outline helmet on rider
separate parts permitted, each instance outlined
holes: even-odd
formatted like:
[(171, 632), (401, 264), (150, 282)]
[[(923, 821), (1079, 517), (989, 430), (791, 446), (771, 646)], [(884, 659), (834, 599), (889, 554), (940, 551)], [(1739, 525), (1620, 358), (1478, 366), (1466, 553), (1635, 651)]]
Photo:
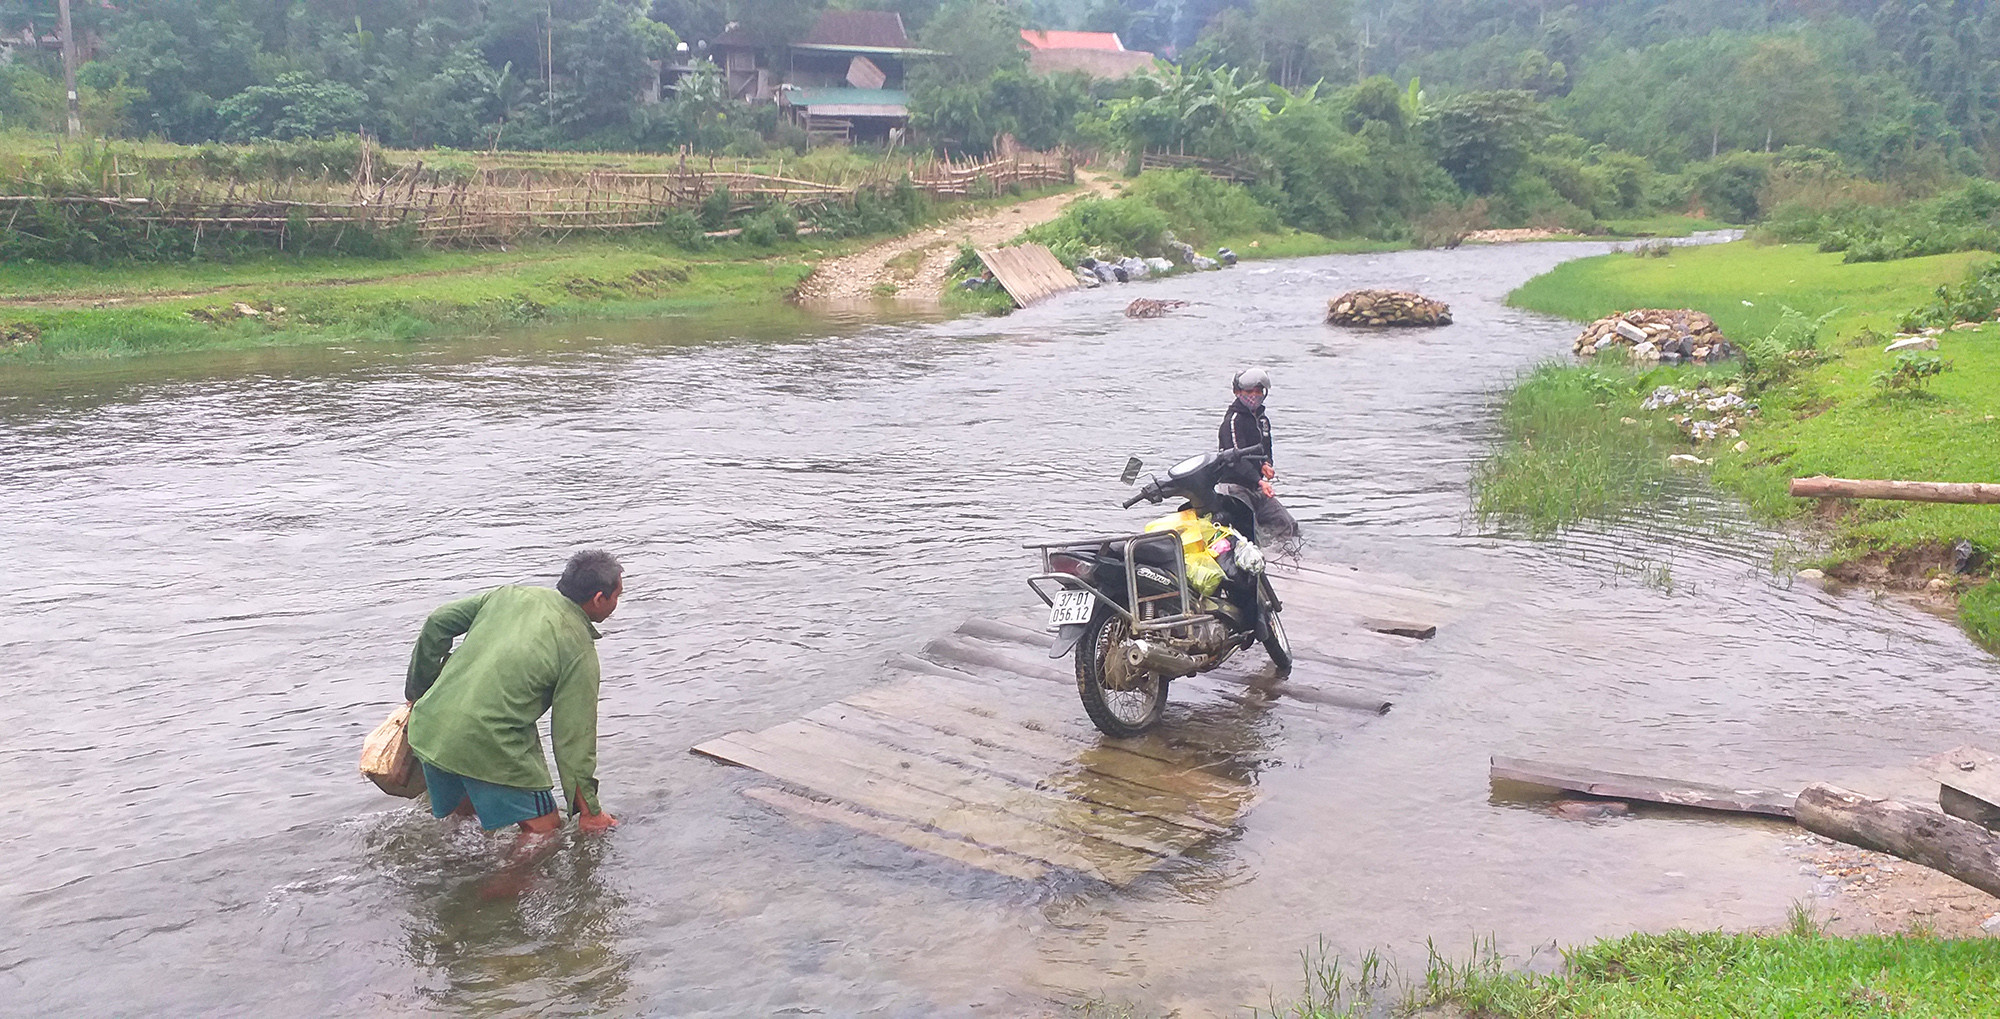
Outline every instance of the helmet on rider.
[(1258, 407), (1271, 387), (1270, 375), (1264, 369), (1253, 367), (1239, 372), (1232, 381), (1232, 388), (1248, 406)]

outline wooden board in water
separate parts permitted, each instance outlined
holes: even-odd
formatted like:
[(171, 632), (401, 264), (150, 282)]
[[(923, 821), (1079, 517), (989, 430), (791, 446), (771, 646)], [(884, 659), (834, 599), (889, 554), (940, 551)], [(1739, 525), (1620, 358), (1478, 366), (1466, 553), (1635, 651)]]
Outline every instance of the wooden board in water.
[(761, 731), (728, 733), (694, 747), (695, 752), (762, 772), (792, 789), (752, 788), (745, 794), (796, 817), (829, 822), (992, 872), (1032, 880), (1056, 868), (1123, 885), (1212, 839), (1229, 835), (1258, 797), (1248, 762), (1267, 751), (1263, 743), (1234, 744), (1243, 708), (1283, 708), (1283, 717), (1322, 731), (1355, 728), (1388, 708), (1387, 695), (1431, 674), (1427, 670), (1385, 661), (1417, 643), (1364, 630), (1359, 617), (1370, 608), (1421, 619), (1448, 609), (1451, 599), (1429, 596), (1396, 580), (1317, 568), (1280, 583), (1298, 663), (1291, 677), (1279, 680), (1255, 648), (1187, 687), (1188, 696), (1176, 699), (1180, 725), (1133, 739), (1107, 739), (1090, 726), (1077, 703), (1071, 662), (1047, 658), (1050, 634), (1018, 623), (975, 618), (926, 644), (922, 657), (895, 655), (888, 664), (900, 678)]
[(1024, 308), (1056, 294), (1079, 288), (1081, 284), (1074, 272), (1068, 269), (1043, 245), (1030, 243), (1012, 247), (978, 250), (977, 255), (1018, 306)]

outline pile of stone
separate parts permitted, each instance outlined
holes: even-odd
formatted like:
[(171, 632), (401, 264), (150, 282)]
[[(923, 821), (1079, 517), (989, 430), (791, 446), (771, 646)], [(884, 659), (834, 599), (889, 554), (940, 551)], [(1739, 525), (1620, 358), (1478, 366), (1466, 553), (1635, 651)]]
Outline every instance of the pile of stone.
[(1188, 302), (1179, 300), (1158, 300), (1146, 298), (1140, 298), (1128, 305), (1124, 312), (1127, 317), (1136, 318), (1160, 318), (1168, 311), (1188, 306)]
[(1735, 356), (1737, 350), (1722, 334), (1710, 316), (1690, 309), (1635, 309), (1599, 319), (1586, 327), (1574, 342), (1574, 351), (1581, 359), (1621, 349), (1633, 362), (1674, 364), (1716, 362)]
[(1743, 386), (1739, 383), (1717, 388), (1704, 384), (1695, 389), (1685, 389), (1669, 385), (1660, 386), (1640, 404), (1641, 409), (1648, 411), (1675, 410), (1670, 419), (1691, 441), (1700, 444), (1719, 439), (1740, 437), (1739, 426), (1744, 419), (1756, 416), (1758, 407), (1742, 398)]
[(34, 324), (21, 322), (14, 323), (0, 323), (0, 348), (19, 346), (35, 343), (40, 340), (40, 331)]
[(1088, 288), (1108, 283), (1125, 283), (1187, 270), (1202, 271), (1213, 270), (1236, 264), (1237, 256), (1228, 248), (1219, 248), (1215, 258), (1203, 257), (1190, 245), (1180, 241), (1170, 230), (1164, 236), (1164, 246), (1177, 260), (1131, 256), (1103, 258), (1085, 257), (1074, 267), (1078, 280)]
[(1402, 326), (1423, 327), (1449, 325), (1452, 319), (1449, 306), (1413, 292), (1372, 289), (1351, 291), (1330, 301), (1327, 316), (1327, 323), (1345, 326)]

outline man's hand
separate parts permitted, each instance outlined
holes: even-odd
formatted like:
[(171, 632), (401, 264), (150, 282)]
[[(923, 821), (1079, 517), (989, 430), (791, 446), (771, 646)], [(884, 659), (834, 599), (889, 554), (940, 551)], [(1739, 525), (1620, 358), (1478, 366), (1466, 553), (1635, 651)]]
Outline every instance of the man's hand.
[(591, 812), (586, 809), (577, 813), (577, 824), (580, 831), (587, 833), (598, 833), (606, 831), (613, 827), (618, 823), (616, 818), (606, 812)]
[(1270, 463), (1266, 462), (1261, 465), (1261, 471), (1263, 478), (1268, 480), (1275, 479), (1275, 469)]
[(1260, 481), (1260, 487), (1263, 494), (1267, 497), (1275, 497), (1274, 488), (1269, 480)]

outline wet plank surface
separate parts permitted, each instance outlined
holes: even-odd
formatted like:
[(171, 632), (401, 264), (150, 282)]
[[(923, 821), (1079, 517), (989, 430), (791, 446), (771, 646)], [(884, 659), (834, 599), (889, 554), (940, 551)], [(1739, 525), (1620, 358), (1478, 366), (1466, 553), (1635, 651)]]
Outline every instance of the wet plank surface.
[(977, 255), (1018, 306), (1025, 308), (1046, 298), (1081, 286), (1074, 272), (1067, 268), (1043, 245), (1030, 243), (1011, 247), (978, 250)]
[(897, 656), (886, 663), (884, 682), (796, 719), (758, 730), (727, 733), (694, 747), (693, 752), (759, 771), (785, 787), (753, 786), (744, 794), (802, 821), (836, 824), (933, 855), (1017, 879), (1036, 880), (1057, 869), (1123, 885), (1210, 840), (1227, 837), (1260, 797), (1254, 781), (1258, 752), (1232, 749), (1222, 730), (1242, 730), (1243, 713), (1275, 712), (1284, 725), (1302, 727), (1315, 738), (1334, 738), (1390, 710), (1396, 693), (1430, 673), (1405, 659), (1420, 641), (1372, 632), (1363, 621), (1386, 613), (1432, 632), (1454, 600), (1349, 568), (1313, 567), (1274, 571), (1296, 660), (1292, 674), (1280, 680), (1259, 648), (1246, 651), (1211, 673), (1174, 682), (1168, 717), (1156, 731), (1132, 740), (1107, 739), (1090, 726), (1077, 700), (1071, 661), (1046, 657), (1049, 635), (1028, 621), (973, 618), (926, 644), (920, 656)]
[(1495, 756), (1491, 760), (1490, 779), (1606, 798), (1632, 800), (1737, 813), (1748, 813), (1792, 819), (1796, 794), (1750, 788), (1738, 788), (1676, 779), (1611, 772), (1566, 764), (1556, 764)]

